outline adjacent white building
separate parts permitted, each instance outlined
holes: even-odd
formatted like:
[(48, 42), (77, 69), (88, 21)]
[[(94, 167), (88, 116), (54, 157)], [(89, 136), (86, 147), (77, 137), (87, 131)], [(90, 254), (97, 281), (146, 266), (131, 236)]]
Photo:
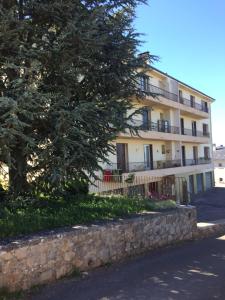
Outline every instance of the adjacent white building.
[(215, 181), (215, 185), (219, 187), (225, 187), (225, 147), (221, 146), (220, 147), (216, 147), (214, 151), (213, 150), (214, 165)]

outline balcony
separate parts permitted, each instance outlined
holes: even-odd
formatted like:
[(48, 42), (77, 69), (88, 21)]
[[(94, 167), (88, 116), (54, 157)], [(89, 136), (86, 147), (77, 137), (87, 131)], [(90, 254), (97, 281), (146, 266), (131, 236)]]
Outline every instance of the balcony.
[(184, 105), (202, 112), (208, 113), (209, 111), (208, 107), (186, 98), (182, 97), (178, 97), (178, 95), (174, 93), (172, 93), (166, 90), (145, 82), (145, 84), (144, 85), (140, 85), (140, 90), (147, 95), (150, 94), (150, 95), (161, 96), (165, 98)]
[(133, 162), (125, 163), (120, 165), (120, 164), (113, 163), (109, 165), (107, 169), (111, 170), (113, 175), (118, 175), (124, 173), (140, 172), (147, 171), (158, 170), (174, 168), (190, 166), (208, 164), (212, 163), (211, 158), (199, 158), (197, 159), (187, 159), (181, 163), (181, 160), (166, 160), (154, 161), (152, 165), (150, 162)]
[[(176, 134), (180, 134), (180, 127), (176, 126), (173, 126), (169, 125), (169, 121), (165, 120), (158, 120), (158, 122), (145, 122), (141, 120), (137, 120), (133, 119), (132, 121), (132, 125), (136, 127), (137, 127), (138, 130), (149, 131), (161, 132), (166, 133)], [(210, 133), (209, 132), (193, 130), (191, 129), (181, 128), (181, 134), (184, 135), (198, 137), (205, 137), (209, 138), (210, 137)]]
[(187, 159), (183, 160), (183, 166), (191, 166), (195, 165), (210, 164), (212, 162), (211, 158), (206, 158), (202, 157), (204, 158), (192, 159)]
[(210, 137), (210, 133), (209, 132), (201, 131), (193, 130), (191, 129), (181, 128), (181, 134), (184, 135), (192, 136), (201, 137), (208, 137), (208, 138)]
[(147, 131), (163, 132), (166, 133), (179, 134), (180, 132), (180, 128), (175, 126), (171, 126), (168, 121), (159, 120), (157, 123), (153, 122), (144, 122), (141, 120), (134, 120), (133, 118), (132, 123), (132, 125), (136, 127), (140, 130)]
[(181, 167), (181, 161), (179, 160), (162, 160), (158, 161), (154, 161), (153, 164), (145, 162), (132, 162), (124, 164), (114, 164), (116, 163), (110, 164), (109, 169), (113, 170), (117, 170), (121, 172), (118, 173), (124, 173), (135, 172), (153, 170), (166, 169), (168, 168)]
[(170, 92), (166, 90), (150, 84), (147, 84), (143, 87), (142, 85), (140, 88), (142, 92), (148, 95), (148, 94), (152, 94), (156, 96), (161, 96), (167, 99), (169, 99), (173, 101), (178, 102), (178, 95)]
[(209, 111), (208, 112), (208, 107), (205, 107), (201, 104), (194, 102), (196, 101), (192, 101), (189, 99), (187, 99), (183, 97), (180, 97), (179, 100), (180, 103), (184, 105), (195, 109), (201, 111), (208, 113)]

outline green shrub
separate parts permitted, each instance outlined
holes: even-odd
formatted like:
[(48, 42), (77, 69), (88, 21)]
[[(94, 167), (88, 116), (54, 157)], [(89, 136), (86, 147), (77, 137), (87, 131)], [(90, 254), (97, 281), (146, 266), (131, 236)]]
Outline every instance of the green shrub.
[(163, 200), (156, 202), (158, 201), (146, 200), (146, 206), (147, 206), (149, 210), (153, 210), (153, 211), (157, 210), (161, 210), (172, 209), (176, 208), (176, 202), (173, 200), (167, 199), (169, 200)]
[(65, 183), (65, 190), (66, 194), (73, 195), (87, 195), (89, 190), (88, 183), (87, 181), (83, 180), (72, 180)]
[(17, 197), (14, 202), (11, 200), (3, 205), (1, 203), (0, 216), (0, 238), (22, 235), (45, 230), (66, 226), (70, 226), (78, 224), (85, 224), (100, 220), (108, 220), (120, 217), (125, 217), (129, 215), (145, 211), (168, 209), (176, 207), (176, 203), (171, 200), (155, 202), (140, 197), (112, 196), (78, 195), (71, 196), (69, 202), (67, 198), (60, 197), (58, 198), (45, 197), (40, 195), (38, 199), (26, 197)]

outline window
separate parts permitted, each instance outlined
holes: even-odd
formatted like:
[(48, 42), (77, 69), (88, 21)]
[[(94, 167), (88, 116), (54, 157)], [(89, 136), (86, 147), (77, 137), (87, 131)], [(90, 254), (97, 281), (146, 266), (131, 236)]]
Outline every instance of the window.
[(211, 159), (210, 158), (210, 148), (208, 147), (204, 147), (204, 158), (207, 160)]
[(219, 181), (222, 182), (223, 182), (223, 178), (219, 178)]
[(179, 90), (179, 99), (182, 104), (183, 96), (182, 90)]
[(207, 102), (202, 100), (202, 109), (203, 111), (208, 113), (208, 103)]
[(142, 125), (142, 129), (144, 130), (148, 130), (149, 128), (149, 124), (150, 126), (149, 121), (149, 110), (148, 108), (144, 108), (142, 111), (142, 123), (143, 121)]
[(148, 92), (149, 90), (149, 77), (145, 75), (144, 75), (140, 77), (140, 85), (141, 91)]
[(203, 124), (203, 136), (209, 136), (208, 125), (209, 124)]
[(197, 125), (196, 121), (192, 121), (192, 136), (197, 136)]
[(125, 119), (126, 119), (126, 114), (127, 113), (123, 112), (119, 111), (121, 112), (116, 112), (117, 121), (118, 119), (119, 121), (119, 122), (123, 124)]
[(184, 135), (185, 134), (184, 131), (184, 120), (182, 117), (180, 120), (181, 132), (181, 134)]
[(166, 154), (166, 152), (165, 145), (162, 145), (162, 154)]
[(195, 107), (195, 97), (192, 95), (190, 95), (190, 105), (191, 107)]

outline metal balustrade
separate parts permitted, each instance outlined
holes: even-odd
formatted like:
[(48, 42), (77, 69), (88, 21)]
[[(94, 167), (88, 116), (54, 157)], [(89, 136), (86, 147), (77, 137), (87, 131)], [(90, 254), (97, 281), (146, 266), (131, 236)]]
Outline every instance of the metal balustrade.
[(194, 109), (208, 113), (209, 111), (208, 107), (206, 107), (203, 105), (190, 100), (183, 97), (178, 97), (178, 95), (174, 93), (172, 93), (166, 90), (151, 84), (145, 84), (145, 86), (140, 86), (140, 90), (144, 93), (148, 95), (148, 94), (157, 96), (161, 96), (167, 99), (169, 99), (175, 102), (178, 102), (186, 106), (194, 108)]
[(164, 122), (160, 120), (161, 121), (157, 123), (153, 122), (144, 122), (141, 120), (137, 120), (133, 119), (131, 123), (133, 125), (136, 127), (138, 127), (139, 130), (150, 131), (162, 132), (166, 133), (179, 134), (180, 132), (180, 128), (176, 126), (172, 126), (167, 123), (164, 123)]
[(105, 170), (110, 170), (112, 175), (120, 175), (123, 173), (138, 172), (152, 170), (157, 170), (161, 169), (174, 168), (184, 166), (188, 166), (205, 164), (209, 164), (212, 162), (211, 158), (207, 158), (201, 157), (203, 158), (193, 159), (184, 159), (181, 164), (181, 160), (165, 160), (153, 161), (153, 163), (148, 162), (138, 162), (120, 163), (122, 164), (117, 163), (113, 163), (107, 166)]
[(208, 107), (205, 107), (201, 104), (194, 102), (196, 101), (192, 101), (189, 99), (187, 99), (183, 97), (179, 97), (179, 102), (184, 105), (190, 107), (197, 109), (197, 110), (202, 111), (208, 113), (209, 111), (208, 112)]
[(207, 158), (201, 157), (203, 158), (191, 159), (187, 159), (183, 160), (183, 166), (201, 165), (202, 164), (210, 164), (212, 162), (211, 158)]
[[(135, 172), (142, 171), (153, 170), (169, 168), (180, 167), (181, 165), (181, 160), (161, 160), (157, 161), (153, 161), (152, 165), (150, 162), (133, 162), (117, 164), (115, 163), (110, 164), (106, 169), (109, 169), (113, 171), (117, 172), (117, 174), (128, 172)], [(116, 175), (116, 173), (113, 173), (113, 175)]]
[(183, 128), (181, 128), (181, 134), (184, 135), (192, 136), (201, 137), (210, 137), (210, 133), (208, 132), (201, 131), (189, 129)]
[(141, 91), (147, 94), (152, 94), (156, 96), (162, 96), (173, 101), (178, 102), (178, 95), (174, 93), (172, 93), (164, 89), (158, 87), (151, 84), (146, 84), (145, 88), (141, 87)]
[[(137, 129), (145, 131), (152, 131), (168, 133), (176, 134), (180, 134), (180, 128), (181, 127), (168, 125), (167, 121), (161, 120), (158, 122), (157, 123), (153, 122), (144, 122), (141, 120), (139, 120), (133, 119), (131, 122), (132, 125), (136, 127), (137, 127)], [(210, 137), (210, 133), (208, 132), (193, 130), (191, 129), (181, 128), (181, 134), (184, 135), (200, 137)]]

